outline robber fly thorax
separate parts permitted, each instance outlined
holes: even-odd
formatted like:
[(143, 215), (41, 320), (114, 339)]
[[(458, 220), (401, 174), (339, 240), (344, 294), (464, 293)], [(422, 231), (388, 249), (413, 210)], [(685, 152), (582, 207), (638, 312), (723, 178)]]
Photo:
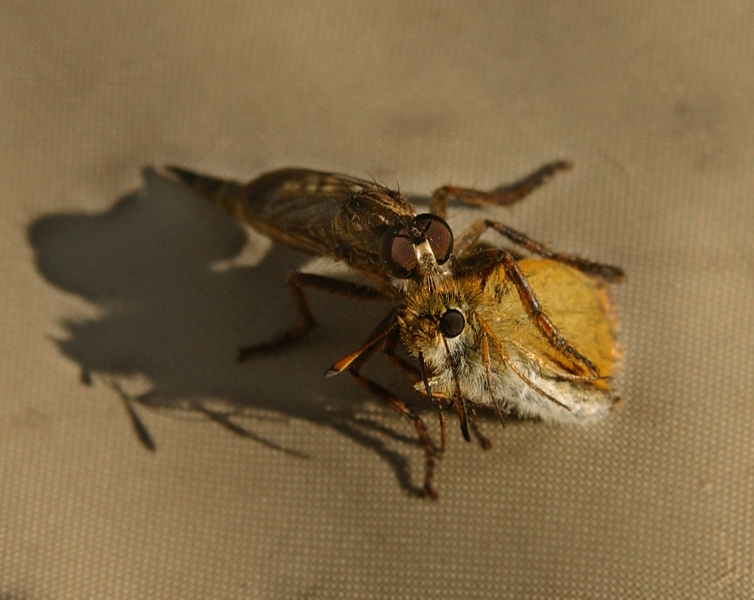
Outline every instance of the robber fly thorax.
[[(362, 385), (412, 420), (425, 451), (424, 494), (437, 497), (431, 482), (435, 459), (445, 446), (445, 410), (454, 404), (465, 440), (470, 440), (469, 429), (485, 449), (491, 444), (477, 429), (474, 406), (491, 407), (503, 421), (509, 412), (561, 423), (585, 423), (603, 418), (618, 399), (610, 384), (618, 362), (617, 325), (607, 295), (606, 284), (623, 278), (621, 269), (556, 252), (497, 221), (479, 220), (456, 238), (444, 219), (449, 199), (471, 204), (507, 206), (516, 202), (570, 164), (560, 161), (546, 165), (516, 183), (487, 192), (452, 186), (441, 187), (431, 196), (430, 213), (420, 214), (398, 192), (375, 183), (346, 176), (300, 169), (284, 169), (267, 173), (244, 185), (169, 167), (184, 183), (240, 221), (289, 246), (345, 263), (365, 278), (363, 284), (311, 273), (295, 272), (287, 279), (301, 321), (269, 342), (240, 349), (239, 360), (285, 347), (307, 333), (315, 322), (303, 289), (308, 288), (354, 298), (392, 300), (396, 305), (360, 347), (334, 364), (326, 373), (331, 376), (346, 370)], [(366, 361), (381, 349), (390, 361), (414, 380), (416, 390), (428, 397), (439, 411), (442, 438), (439, 447), (432, 442), (421, 418), (403, 401), (359, 371)], [(529, 258), (480, 242), (480, 236), (490, 228), (533, 256)], [(417, 363), (405, 360), (395, 352), (400, 341)]]

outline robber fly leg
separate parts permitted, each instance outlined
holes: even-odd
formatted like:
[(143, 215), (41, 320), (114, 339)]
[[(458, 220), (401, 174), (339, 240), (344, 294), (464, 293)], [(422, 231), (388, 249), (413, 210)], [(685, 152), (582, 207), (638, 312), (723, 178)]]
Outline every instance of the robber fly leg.
[(349, 372), (360, 385), (381, 398), (391, 406), (394, 410), (407, 417), (413, 422), (416, 432), (425, 454), (425, 471), (422, 494), (436, 500), (439, 495), (431, 483), (435, 464), (435, 450), (422, 419), (401, 400), (392, 394), (381, 385), (362, 375), (355, 368), (350, 368)]
[(533, 254), (569, 265), (581, 271), (609, 282), (620, 281), (624, 276), (624, 272), (618, 267), (595, 262), (573, 255), (553, 251), (549, 247), (542, 243), (534, 240), (528, 236), (500, 222), (488, 220), (480, 220), (468, 227), (457, 239), (455, 245), (456, 256), (461, 257), (475, 246), (482, 234), (489, 229), (492, 229), (518, 246)]
[(542, 257), (558, 261), (592, 275), (600, 277), (609, 282), (620, 281), (624, 276), (624, 272), (618, 267), (590, 261), (577, 256), (552, 251), (547, 246), (532, 239), (523, 234), (499, 222), (484, 220), (485, 227), (493, 229), (514, 243), (532, 253)]
[(287, 284), (300, 318), (297, 324), (267, 342), (255, 345), (240, 347), (238, 354), (238, 361), (242, 362), (254, 355), (276, 351), (287, 347), (307, 334), (316, 323), (308, 301), (304, 293), (304, 288), (307, 288), (336, 295), (349, 297), (353, 299), (376, 300), (386, 299), (386, 294), (378, 289), (316, 274), (295, 272), (288, 279)]
[[(426, 377), (426, 372), (425, 367), (419, 368), (399, 356), (395, 353), (399, 339), (398, 330), (396, 327), (386, 338), (383, 350), (388, 360), (397, 368), (403, 372), (416, 383), (424, 381)], [(443, 454), (445, 449), (446, 443), (445, 409), (442, 405), (442, 401), (433, 398), (429, 390), (428, 383), (425, 382), (425, 388), (429, 397), (438, 413), (441, 435), (439, 454)], [(420, 364), (423, 364), (423, 359), (420, 355)]]
[(515, 285), (522, 303), (527, 311), (534, 321), (538, 329), (555, 349), (575, 363), (580, 365), (592, 376), (599, 377), (600, 373), (592, 362), (575, 350), (543, 311), (539, 302), (531, 286), (519, 268), (513, 256), (504, 250), (500, 250), (500, 258), (507, 276)]
[(430, 213), (445, 219), (449, 200), (457, 200), (468, 204), (479, 205), (510, 206), (521, 200), (537, 188), (544, 184), (557, 172), (563, 170), (570, 170), (573, 166), (569, 162), (560, 160), (545, 164), (537, 170), (512, 184), (500, 186), (490, 191), (485, 191), (448, 185), (437, 189), (433, 194), (430, 204)]
[(384, 352), (387, 358), (397, 369), (401, 371), (416, 383), (422, 381), (421, 374), (419, 368), (396, 354), (396, 351), (399, 340), (399, 332), (398, 328), (394, 328), (385, 339)]
[(325, 376), (330, 377), (337, 375), (350, 367), (353, 369), (359, 370), (367, 360), (372, 357), (383, 341), (387, 336), (391, 335), (396, 328), (396, 322), (397, 308), (390, 311), (382, 320), (363, 343), (355, 350), (342, 358), (326, 371)]
[[(439, 496), (431, 483), (435, 460), (435, 450), (424, 424), (420, 417), (408, 407), (405, 403), (376, 382), (361, 375), (360, 370), (367, 361), (381, 348), (385, 349), (388, 356), (395, 350), (395, 345), (391, 342), (396, 331), (395, 322), (396, 311), (394, 310), (386, 316), (361, 347), (337, 363), (325, 374), (331, 376), (336, 374), (347, 368), (352, 377), (361, 385), (384, 400), (399, 413), (406, 416), (413, 421), (417, 434), (425, 453), (425, 474), (422, 494), (435, 499)], [(406, 363), (406, 367), (411, 371), (411, 365)]]
[(474, 248), (482, 235), (486, 231), (488, 227), (485, 220), (480, 220), (475, 222), (461, 233), (454, 241), (454, 252), (456, 257), (462, 258), (470, 249)]

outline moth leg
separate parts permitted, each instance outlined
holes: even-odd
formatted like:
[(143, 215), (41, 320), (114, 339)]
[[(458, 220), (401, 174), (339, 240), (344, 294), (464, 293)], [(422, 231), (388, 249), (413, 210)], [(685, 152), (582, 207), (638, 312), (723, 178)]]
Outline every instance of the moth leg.
[(349, 367), (349, 373), (360, 385), (381, 398), (400, 414), (406, 416), (413, 422), (418, 438), (422, 445), (425, 456), (425, 471), (422, 494), (436, 500), (439, 495), (431, 484), (435, 463), (435, 450), (422, 419), (401, 400), (379, 384), (363, 375), (359, 372), (364, 363), (380, 348), (381, 339), (379, 340), (361, 354)]
[(469, 408), (468, 413), (468, 421), (472, 432), (483, 450), (487, 450), (492, 447), (492, 443), (487, 437), (483, 435), (479, 429), (476, 419), (476, 413), (473, 408)]
[(460, 384), (455, 363), (453, 362), (452, 357), (446, 338), (442, 335), (442, 340), (444, 345), (450, 368), (454, 385), (454, 400), (459, 416), (459, 423), (463, 437), (469, 443), (470, 437), (468, 429), (468, 412), (465, 398), (464, 398), (460, 388)]
[(608, 282), (620, 281), (624, 276), (623, 270), (618, 267), (595, 262), (573, 255), (553, 251), (547, 246), (514, 229), (496, 221), (488, 220), (480, 220), (471, 225), (457, 239), (455, 245), (456, 255), (460, 257), (471, 250), (485, 231), (492, 229), (515, 244), (536, 255), (566, 264), (591, 275), (599, 277)]
[(594, 377), (600, 377), (600, 373), (592, 362), (578, 352), (564, 337), (543, 310), (530, 284), (518, 267), (516, 260), (507, 252), (501, 249), (500, 258), (507, 276), (515, 285), (522, 303), (527, 311), (534, 321), (538, 329), (555, 349), (575, 363), (580, 365)]
[(299, 315), (299, 320), (297, 324), (266, 342), (258, 344), (241, 347), (238, 352), (237, 362), (242, 362), (255, 355), (277, 351), (287, 347), (306, 335), (316, 323), (309, 303), (304, 293), (305, 288), (351, 298), (365, 300), (378, 300), (389, 299), (386, 293), (378, 289), (316, 274), (295, 272), (288, 277), (287, 285), (293, 299), (295, 307)]
[(511, 184), (500, 186), (490, 191), (485, 191), (469, 188), (448, 185), (438, 188), (433, 194), (430, 204), (430, 212), (441, 218), (446, 218), (448, 201), (452, 199), (478, 206), (488, 205), (501, 206), (510, 206), (521, 200), (533, 191), (548, 181), (556, 172), (564, 170), (572, 170), (572, 165), (569, 161), (558, 160), (544, 165), (530, 174)]
[(337, 362), (326, 372), (326, 376), (333, 376), (352, 366), (358, 370), (374, 353), (373, 347), (379, 347), (377, 343), (384, 339), (383, 350), (388, 360), (399, 370), (405, 374), (416, 383), (422, 381), (421, 370), (395, 353), (399, 340), (399, 332), (395, 325), (397, 310), (393, 309), (380, 323), (360, 347)]

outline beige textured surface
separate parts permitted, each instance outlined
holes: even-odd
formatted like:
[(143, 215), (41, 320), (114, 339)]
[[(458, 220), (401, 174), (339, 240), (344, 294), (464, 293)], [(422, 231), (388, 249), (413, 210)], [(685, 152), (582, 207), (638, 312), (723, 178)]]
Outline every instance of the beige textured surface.
[[(0, 514), (0, 599), (177, 598), (484, 597), (495, 598), (741, 598), (754, 596), (754, 316), (754, 8), (747, 1), (587, 2), (306, 2), (0, 1)], [(489, 213), (557, 247), (625, 267), (629, 280), (616, 291), (627, 355), (621, 385), (626, 402), (606, 423), (587, 429), (559, 429), (522, 421), (501, 430), (492, 417), (482, 424), (495, 446), (484, 454), (451, 426), (448, 451), (438, 470), (439, 503), (418, 500), (410, 493), (421, 477), (421, 451), (411, 443), (411, 428), (344, 378), (324, 379), (321, 373), (367, 333), (385, 309), (318, 297), (313, 303), (322, 323), (304, 346), (241, 368), (233, 363), (234, 347), (278, 331), (295, 317), (283, 280), (303, 259), (277, 247), (255, 264), (227, 263), (243, 246), (242, 231), (164, 179), (141, 168), (170, 162), (240, 179), (287, 164), (369, 175), (418, 195), (446, 182), (491, 187), (562, 156), (578, 166), (512, 210)], [(151, 453), (140, 443), (118, 389), (127, 395), (158, 449)], [(393, 388), (406, 390), (400, 376), (376, 362), (373, 373)], [(257, 260), (268, 247), (253, 237)]]

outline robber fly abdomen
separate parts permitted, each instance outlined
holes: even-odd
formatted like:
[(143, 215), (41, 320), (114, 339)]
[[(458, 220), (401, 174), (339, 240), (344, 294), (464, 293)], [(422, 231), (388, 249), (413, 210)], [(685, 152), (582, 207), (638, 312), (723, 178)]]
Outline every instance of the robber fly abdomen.
[(173, 167), (168, 168), (199, 194), (217, 205), (234, 218), (253, 227), (276, 241), (308, 253), (346, 261), (351, 267), (372, 278), (385, 282), (390, 278), (380, 257), (380, 245), (385, 232), (398, 223), (410, 224), (416, 214), (413, 207), (396, 192), (377, 184), (340, 175), (301, 169), (283, 169), (265, 174), (245, 185), (221, 180)]
[[(616, 322), (606, 296), (606, 284), (623, 278), (621, 269), (560, 253), (499, 222), (480, 219), (455, 239), (444, 218), (450, 199), (474, 205), (507, 206), (519, 201), (558, 171), (571, 168), (567, 162), (559, 161), (547, 164), (516, 183), (487, 192), (453, 186), (439, 187), (432, 196), (429, 214), (419, 214), (399, 193), (376, 183), (345, 176), (300, 169), (285, 169), (267, 173), (245, 185), (196, 174), (176, 167), (169, 167), (184, 183), (240, 221), (295, 249), (342, 261), (367, 278), (367, 285), (309, 273), (293, 273), (287, 282), (300, 318), (296, 325), (266, 343), (242, 348), (238, 359), (283, 348), (306, 334), (315, 322), (303, 289), (307, 288), (362, 299), (392, 300), (396, 305), (360, 347), (334, 364), (326, 373), (332, 376), (347, 369), (355, 380), (412, 421), (425, 453), (424, 495), (438, 497), (431, 483), (434, 465), (445, 444), (445, 409), (455, 404), (464, 438), (470, 440), (470, 430), (485, 449), (491, 445), (476, 427), (474, 405), (492, 407), (503, 421), (509, 411), (553, 421), (578, 423), (596, 420), (608, 413), (617, 396), (610, 389), (610, 378), (617, 368)], [(364, 363), (379, 350), (415, 381), (415, 389), (426, 396), (439, 411), (441, 444), (434, 445), (421, 418), (405, 402), (359, 372)], [(478, 238), (490, 228), (533, 257), (522, 260), (504, 249), (480, 243)], [(400, 340), (417, 363), (400, 358), (395, 351)]]

